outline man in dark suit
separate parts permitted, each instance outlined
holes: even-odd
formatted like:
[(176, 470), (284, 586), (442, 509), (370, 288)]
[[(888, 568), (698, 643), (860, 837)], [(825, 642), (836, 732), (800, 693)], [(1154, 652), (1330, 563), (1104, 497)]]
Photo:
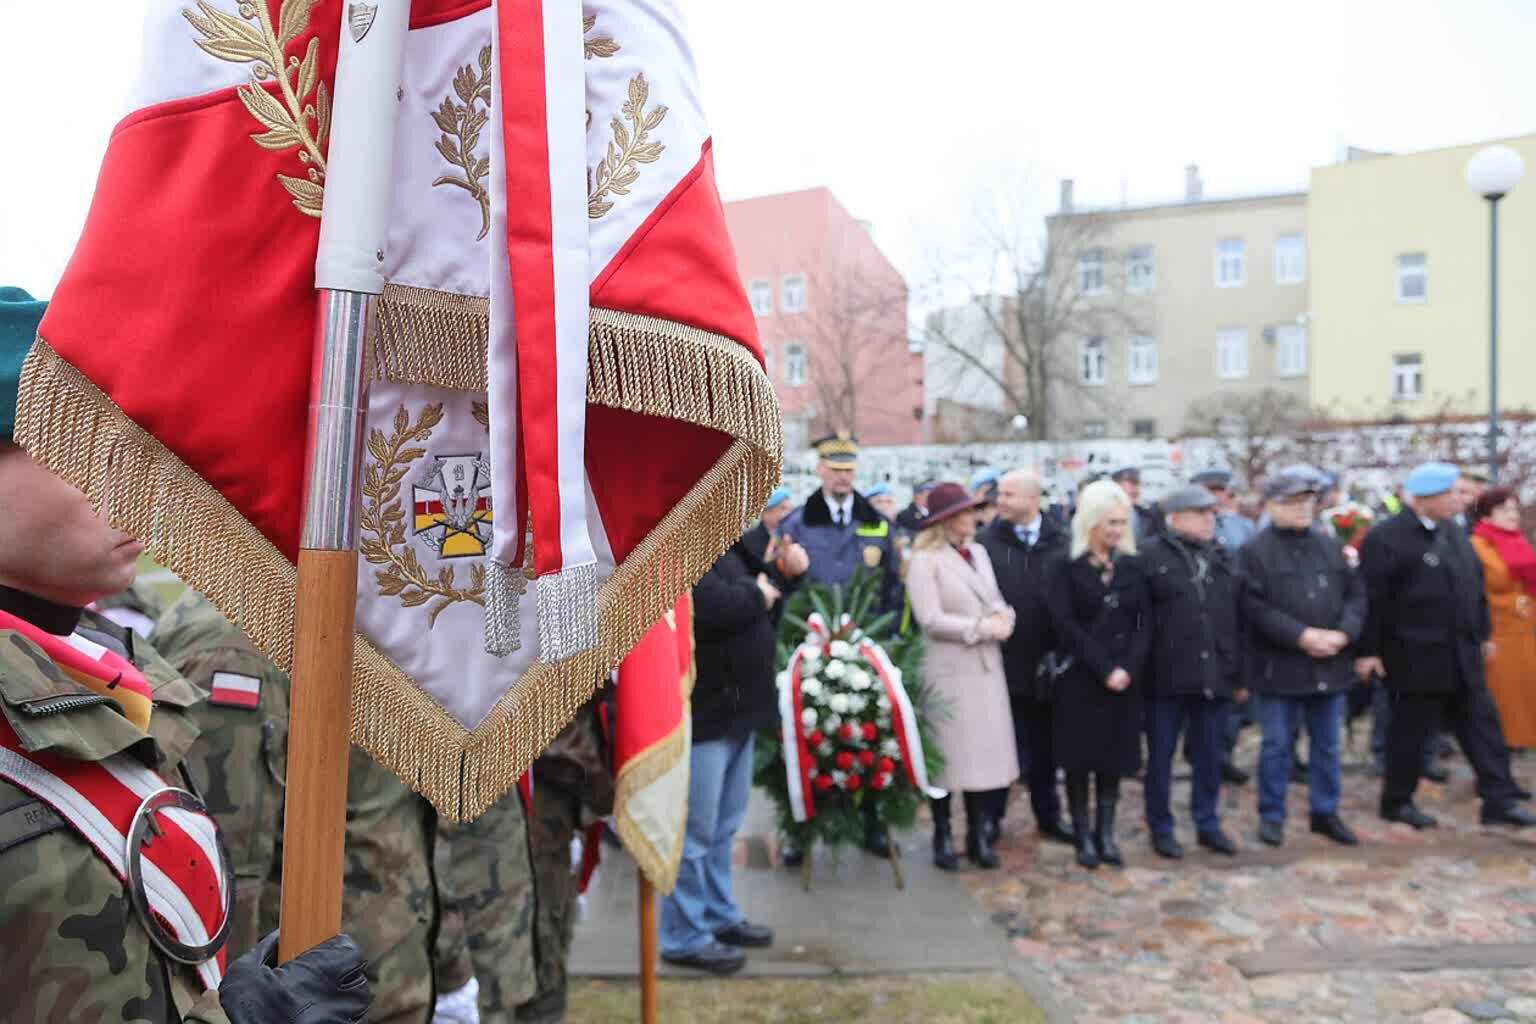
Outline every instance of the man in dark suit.
[[(1041, 510), (1042, 488), (1040, 478), (1030, 470), (1015, 470), (1000, 478), (997, 499), (998, 516), (977, 536), (990, 558), (999, 588), (1016, 614), (1016, 629), (1003, 646), (1004, 666), (1009, 692), (1021, 774), (1027, 782), (1036, 825), (1043, 836), (1067, 843), (1073, 842), (1073, 834), (1061, 823), (1061, 806), (1056, 782), (1057, 768), (1052, 749), (1052, 704), (1049, 693), (1037, 685), (1036, 670), (1051, 641), (1045, 605), (1050, 598), (1043, 584), (1046, 562), (1066, 555), (1069, 547), (1068, 531)], [(1000, 820), (1004, 808), (997, 808), (996, 819)]]
[(1480, 564), (1464, 532), (1454, 524), (1462, 503), (1454, 489), (1459, 476), (1456, 466), (1433, 462), (1416, 468), (1405, 481), (1410, 507), (1373, 529), (1361, 546), (1361, 571), (1365, 579), (1369, 607), (1355, 668), (1361, 679), (1384, 679), (1392, 694), (1393, 710), (1387, 738), (1385, 777), (1380, 799), (1380, 816), (1424, 830), (1438, 823), (1411, 802), (1423, 765), (1423, 748), (1432, 730), (1443, 722), (1454, 731), (1477, 776), (1482, 824), (1536, 825), (1536, 818), (1519, 805), (1498, 717), (1484, 682), (1484, 661), (1491, 653), (1491, 626)]
[(1113, 471), (1110, 478), (1122, 488), (1131, 500), (1132, 508), (1132, 526), (1138, 546), (1143, 544), (1161, 532), (1163, 524), (1158, 521), (1159, 515), (1157, 510), (1141, 503), (1141, 476), (1139, 468), (1132, 466), (1125, 466)]

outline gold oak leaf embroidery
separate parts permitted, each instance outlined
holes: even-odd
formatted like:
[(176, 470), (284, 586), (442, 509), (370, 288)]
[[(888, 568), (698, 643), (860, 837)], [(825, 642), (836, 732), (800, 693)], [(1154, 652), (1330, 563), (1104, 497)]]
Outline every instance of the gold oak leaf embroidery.
[(385, 567), (374, 574), (381, 594), (398, 598), (405, 607), (418, 607), (430, 601), (428, 624), (430, 629), (443, 611), (455, 604), (468, 601), (484, 606), (484, 567), (480, 564), (471, 565), (469, 587), (459, 587), (454, 566), (444, 566), (434, 578), (421, 566), (413, 548), (407, 542), (406, 509), (399, 499), (401, 484), (413, 463), (426, 456), (425, 444), (443, 417), (443, 404), (427, 404), (413, 423), (404, 405), (396, 411), (390, 435), (374, 428), (368, 439), (369, 462), (364, 473), (359, 553), (371, 564)]
[[(215, 7), (207, 0), (198, 0), (199, 14), (184, 8), (183, 16), (202, 37), (194, 42), (212, 56), (233, 63), (251, 63), (251, 80), (237, 91), (242, 104), (264, 130), (250, 137), (265, 150), (280, 151), (297, 148), (299, 162), (307, 167), (305, 177), (277, 174), (278, 181), (292, 198), (293, 205), (305, 215), (320, 217), (326, 168), (325, 151), (331, 120), (331, 97), (327, 86), (319, 77), (319, 38), (311, 38), (302, 59), (285, 52), (308, 28), (312, 10), (321, 0), (282, 0), (277, 26), (273, 25), (269, 5), (263, 0), (241, 0), (237, 17)], [(276, 94), (267, 87), (276, 84)]]
[(663, 143), (650, 141), (650, 133), (662, 123), (668, 111), (666, 105), (658, 105), (648, 112), (645, 108), (649, 98), (649, 87), (643, 73), (639, 73), (629, 83), (628, 96), (622, 107), (623, 120), (616, 116), (611, 122), (612, 137), (608, 144), (606, 154), (593, 171), (588, 171), (589, 218), (594, 220), (606, 215), (615, 203), (608, 197), (627, 195), (640, 174), (639, 165), (654, 163), (666, 149)]
[(489, 157), (477, 155), (476, 151), (482, 131), (487, 123), (491, 101), (491, 45), (485, 45), (478, 54), (479, 73), (472, 64), (460, 68), (454, 78), (453, 88), (459, 102), (455, 103), (452, 96), (444, 98), (440, 107), (430, 115), (442, 134), (435, 146), (446, 162), (463, 172), (463, 177), (446, 173), (435, 180), (433, 186), (452, 185), (463, 189), (479, 202), (482, 215), (482, 227), (475, 241), (486, 238), (490, 225), (490, 196), (484, 182), (490, 168)]
[[(584, 39), (584, 54), (586, 59), (611, 57), (621, 49), (618, 43), (610, 37), (595, 37), (588, 39)], [(592, 31), (596, 22), (596, 15), (584, 17), (583, 28), (584, 35)]]

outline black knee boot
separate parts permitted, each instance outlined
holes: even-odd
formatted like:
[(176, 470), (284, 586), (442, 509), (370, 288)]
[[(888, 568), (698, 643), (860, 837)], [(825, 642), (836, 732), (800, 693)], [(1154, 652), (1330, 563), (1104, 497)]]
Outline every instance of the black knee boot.
[(958, 860), (954, 851), (952, 840), (951, 815), (951, 798), (947, 795), (941, 798), (930, 798), (930, 805), (934, 827), (933, 838), (933, 853), (935, 868), (946, 871), (954, 871), (958, 869)]
[(1084, 868), (1092, 869), (1097, 868), (1100, 862), (1089, 817), (1089, 780), (1087, 774), (1069, 773), (1066, 778), (1066, 788), (1075, 844), (1077, 852), (1077, 863)]
[(1119, 791), (1119, 777), (1099, 775), (1096, 779), (1096, 823), (1095, 838), (1100, 858), (1104, 863), (1119, 867), (1125, 863), (1115, 838), (1115, 822)]
[(969, 858), (979, 867), (991, 869), (999, 867), (1000, 863), (993, 848), (989, 822), (990, 806), (990, 794), (983, 791), (965, 791), (963, 796), (967, 820), (966, 850)]

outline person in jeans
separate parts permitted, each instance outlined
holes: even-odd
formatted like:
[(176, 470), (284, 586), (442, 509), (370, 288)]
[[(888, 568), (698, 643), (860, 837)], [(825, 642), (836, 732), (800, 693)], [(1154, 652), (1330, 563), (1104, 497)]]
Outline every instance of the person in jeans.
[(1364, 583), (1346, 561), (1339, 543), (1313, 529), (1318, 484), (1299, 475), (1277, 474), (1265, 490), (1269, 525), (1238, 551), (1239, 566), (1247, 580), (1244, 603), (1249, 630), (1249, 674), (1260, 694), (1258, 709), (1263, 732), (1258, 784), (1261, 841), (1272, 846), (1283, 845), (1287, 786), (1292, 770), (1292, 739), (1304, 722), (1310, 746), (1307, 764), (1311, 830), (1343, 845), (1356, 845), (1357, 837), (1338, 815), (1340, 791), (1339, 733), (1348, 692), (1354, 679), (1349, 652), (1363, 629), (1367, 609)]
[(676, 886), (662, 905), (660, 928), (661, 957), (669, 963), (724, 975), (740, 970), (746, 959), (743, 949), (772, 945), (772, 931), (746, 921), (732, 896), (731, 867), (735, 836), (745, 816), (751, 789), (754, 732), (778, 726), (775, 674), (775, 607), (781, 595), (752, 546), (740, 540), (717, 561), (692, 590), (697, 676), (692, 698), (692, 742), (686, 835)]

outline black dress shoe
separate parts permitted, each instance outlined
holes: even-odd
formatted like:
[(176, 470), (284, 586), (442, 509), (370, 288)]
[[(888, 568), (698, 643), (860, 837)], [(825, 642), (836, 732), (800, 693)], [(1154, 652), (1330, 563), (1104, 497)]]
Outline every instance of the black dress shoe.
[(1284, 843), (1284, 831), (1283, 822), (1263, 821), (1259, 824), (1258, 837), (1264, 843), (1273, 847), (1281, 847)]
[(786, 843), (780, 847), (780, 862), (787, 867), (796, 868), (803, 865), (805, 858), (804, 852), (792, 844)]
[(1184, 849), (1172, 832), (1157, 832), (1151, 834), (1151, 844), (1154, 851), (1158, 856), (1172, 860), (1180, 860), (1184, 855)]
[(865, 840), (864, 849), (873, 856), (883, 859), (889, 859), (891, 855), (891, 850), (887, 833), (882, 830), (874, 830), (867, 833)]
[(1075, 843), (1075, 838), (1072, 832), (1059, 821), (1043, 823), (1038, 830), (1041, 838), (1070, 845)]
[(770, 928), (743, 920), (732, 926), (715, 933), (715, 937), (718, 942), (730, 946), (748, 948), (767, 948), (773, 944), (773, 933)]
[(1313, 833), (1323, 835), (1333, 841), (1342, 845), (1351, 846), (1358, 845), (1358, 837), (1353, 830), (1348, 827), (1336, 813), (1332, 814), (1312, 814), (1310, 824), (1310, 828)]
[(691, 954), (677, 955), (662, 954), (662, 960), (675, 966), (695, 969), (721, 976), (731, 975), (741, 970), (746, 962), (746, 955), (741, 949), (715, 942)]
[(1522, 801), (1529, 801), (1533, 799), (1533, 795), (1532, 791), (1522, 786), (1517, 785), (1513, 793), (1514, 799)]
[(1437, 827), (1438, 821), (1432, 816), (1422, 811), (1411, 803), (1406, 803), (1394, 809), (1382, 808), (1380, 816), (1385, 820), (1409, 825), (1418, 831)]
[(1228, 856), (1235, 856), (1238, 852), (1238, 848), (1235, 842), (1220, 829), (1199, 832), (1197, 838), (1199, 845), (1213, 852)]
[(1485, 808), (1480, 815), (1481, 824), (1486, 826), (1495, 825), (1508, 825), (1522, 828), (1536, 826), (1536, 816), (1517, 805), (1511, 804), (1501, 808)]
[(1250, 774), (1229, 761), (1222, 764), (1221, 773), (1223, 780), (1230, 785), (1239, 786), (1247, 784), (1251, 778)]
[(1424, 778), (1431, 782), (1438, 784), (1444, 784), (1449, 781), (1450, 775), (1448, 769), (1437, 763), (1430, 763), (1424, 767), (1421, 773)]

